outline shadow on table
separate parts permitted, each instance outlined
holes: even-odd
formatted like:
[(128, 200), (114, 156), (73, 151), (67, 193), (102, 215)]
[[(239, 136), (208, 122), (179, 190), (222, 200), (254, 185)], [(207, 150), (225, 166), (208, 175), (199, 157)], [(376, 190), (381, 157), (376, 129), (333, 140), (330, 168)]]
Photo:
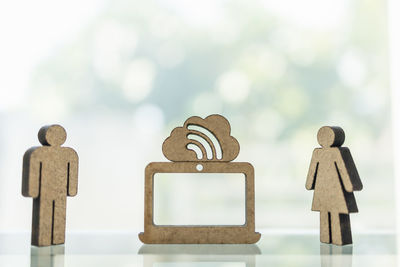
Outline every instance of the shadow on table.
[(64, 257), (65, 249), (64, 245), (56, 245), (58, 246), (40, 247), (36, 247), (32, 246), (31, 249), (31, 256), (30, 267), (64, 267)]
[(333, 267), (337, 266), (344, 267), (352, 267), (353, 245), (339, 246), (329, 244), (325, 244), (321, 243), (320, 247), (321, 267)]
[(261, 254), (261, 252), (257, 245), (144, 245), (139, 249), (138, 254), (143, 255), (143, 267), (152, 267), (162, 263), (205, 263), (209, 266), (213, 265), (218, 266), (227, 263), (244, 263), (246, 267), (255, 267), (256, 263), (255, 256)]

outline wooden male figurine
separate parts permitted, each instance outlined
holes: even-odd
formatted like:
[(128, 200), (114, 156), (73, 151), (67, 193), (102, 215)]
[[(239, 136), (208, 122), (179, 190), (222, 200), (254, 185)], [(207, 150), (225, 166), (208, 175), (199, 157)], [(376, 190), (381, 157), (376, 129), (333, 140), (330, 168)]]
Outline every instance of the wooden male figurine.
[(43, 146), (30, 148), (24, 155), (23, 162), (22, 187), (22, 196), (33, 198), (32, 233), (32, 245), (39, 246), (45, 246), (61, 244), (65, 243), (66, 207), (66, 196), (74, 196), (77, 194), (78, 162), (78, 154), (71, 148), (61, 146), (66, 140), (66, 131), (62, 126), (58, 125), (43, 126), (38, 133), (38, 139)]
[(331, 243), (337, 245), (344, 245), (352, 243), (352, 238), (349, 213), (358, 212), (358, 209), (353, 192), (362, 189), (362, 184), (357, 171), (356, 167), (349, 150), (347, 147), (341, 147), (345, 139), (344, 131), (339, 127), (331, 127), (325, 126), (320, 129), (317, 136), (318, 141), (321, 147), (314, 150), (307, 178), (306, 189), (310, 190), (314, 190), (314, 194), (312, 206), (312, 211), (320, 211), (320, 241), (324, 243)]

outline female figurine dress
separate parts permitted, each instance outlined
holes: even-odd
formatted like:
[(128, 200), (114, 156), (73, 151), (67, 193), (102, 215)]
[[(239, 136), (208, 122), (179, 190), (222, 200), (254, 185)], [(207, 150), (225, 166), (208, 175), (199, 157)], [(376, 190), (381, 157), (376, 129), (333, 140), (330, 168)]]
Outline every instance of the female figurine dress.
[(312, 206), (312, 211), (320, 211), (320, 240), (324, 243), (332, 243), (338, 245), (352, 244), (352, 239), (349, 213), (358, 212), (357, 206), (353, 192), (362, 189), (362, 184), (360, 179), (349, 149), (341, 146), (344, 143), (345, 137), (344, 131), (339, 127), (331, 127), (325, 126), (319, 130), (317, 138), (321, 147), (314, 150), (307, 178), (306, 189), (310, 190), (314, 190), (314, 194)]

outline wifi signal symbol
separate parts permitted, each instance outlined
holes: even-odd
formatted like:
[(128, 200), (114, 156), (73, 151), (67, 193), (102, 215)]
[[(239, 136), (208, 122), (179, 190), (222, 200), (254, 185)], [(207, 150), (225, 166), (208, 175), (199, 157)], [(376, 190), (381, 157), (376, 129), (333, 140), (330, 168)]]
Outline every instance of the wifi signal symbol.
[(213, 160), (222, 160), (222, 151), (221, 146), (218, 140), (215, 135), (206, 128), (201, 126), (195, 125), (188, 125), (188, 131), (187, 138), (190, 140), (186, 147), (188, 150), (192, 150), (196, 153), (198, 160), (206, 160), (204, 159)]

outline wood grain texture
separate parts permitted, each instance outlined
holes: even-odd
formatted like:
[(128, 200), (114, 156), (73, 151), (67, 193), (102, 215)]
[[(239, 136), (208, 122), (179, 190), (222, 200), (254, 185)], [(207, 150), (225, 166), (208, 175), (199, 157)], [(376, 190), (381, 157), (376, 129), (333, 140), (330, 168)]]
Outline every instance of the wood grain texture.
[(362, 190), (362, 184), (349, 149), (341, 146), (344, 143), (345, 137), (344, 131), (339, 127), (334, 127), (324, 126), (319, 131), (317, 137), (319, 143), (321, 147), (314, 150), (307, 178), (306, 185), (306, 190), (314, 190), (314, 194), (312, 206), (312, 211), (320, 211), (320, 240), (324, 243), (331, 243), (337, 245), (344, 245), (352, 243), (350, 220), (349, 213), (358, 212), (358, 209), (353, 192)]
[(66, 133), (64, 128), (59, 125), (42, 126), (38, 134), (38, 138), (43, 146), (33, 147), (26, 151), (23, 158), (22, 191), (23, 196), (33, 198), (32, 231), (32, 245), (39, 246), (46, 246), (60, 244), (64, 244), (65, 240), (66, 208), (66, 196), (75, 196), (77, 193), (78, 179), (78, 154), (71, 148), (60, 146), (66, 141)]
[[(144, 219), (144, 232), (139, 234), (139, 237), (142, 242), (148, 244), (250, 244), (255, 243), (260, 239), (261, 235), (255, 231), (255, 200), (254, 177), (254, 168), (250, 163), (244, 162), (228, 162), (228, 160), (236, 157), (239, 152), (239, 145), (236, 139), (230, 136), (230, 126), (227, 120), (219, 115), (212, 115), (203, 120), (198, 117), (191, 117), (184, 124), (196, 123), (203, 126), (208, 126), (203, 123), (211, 117), (214, 123), (210, 130), (215, 136), (218, 141), (223, 137), (225, 142), (220, 142), (222, 152), (229, 151), (226, 157), (224, 155), (219, 159), (215, 158), (216, 152), (213, 151), (213, 157), (207, 160), (202, 149), (203, 157), (198, 158), (195, 153), (186, 153), (183, 149), (188, 150), (187, 146), (192, 141), (184, 140), (180, 141), (179, 138), (187, 138), (188, 132), (185, 134), (180, 133), (178, 139), (175, 135), (177, 127), (172, 132), (170, 137), (164, 142), (163, 149), (164, 155), (175, 162), (153, 162), (147, 165), (145, 172), (145, 196)], [(181, 226), (167, 225), (155, 225), (153, 213), (154, 209), (154, 175), (157, 173), (241, 173), (245, 175), (246, 193), (246, 220), (244, 225), (212, 225), (208, 226), (192, 225)], [(178, 161), (177, 159), (183, 160), (184, 155), (188, 156), (186, 161)], [(228, 147), (233, 145), (233, 149)]]
[[(213, 114), (203, 119), (196, 116), (191, 117), (185, 121), (183, 127), (177, 127), (172, 131), (170, 136), (164, 141), (162, 148), (163, 153), (166, 158), (172, 161), (182, 162), (191, 161), (222, 161), (226, 162), (234, 160), (238, 155), (240, 148), (238, 141), (233, 137), (231, 135), (231, 128), (227, 119), (220, 115)], [(211, 133), (218, 142), (221, 149), (221, 157), (219, 160), (217, 156), (216, 146), (217, 144), (213, 144), (211, 138), (203, 132), (194, 129), (190, 129), (190, 126), (195, 126), (202, 128)], [(201, 137), (210, 146), (212, 153), (212, 157), (207, 159), (207, 154), (205, 146), (203, 144), (196, 140), (189, 138), (189, 135), (196, 135)], [(189, 144), (192, 144), (198, 146), (202, 152), (202, 157), (198, 158), (193, 150), (187, 148)]]

